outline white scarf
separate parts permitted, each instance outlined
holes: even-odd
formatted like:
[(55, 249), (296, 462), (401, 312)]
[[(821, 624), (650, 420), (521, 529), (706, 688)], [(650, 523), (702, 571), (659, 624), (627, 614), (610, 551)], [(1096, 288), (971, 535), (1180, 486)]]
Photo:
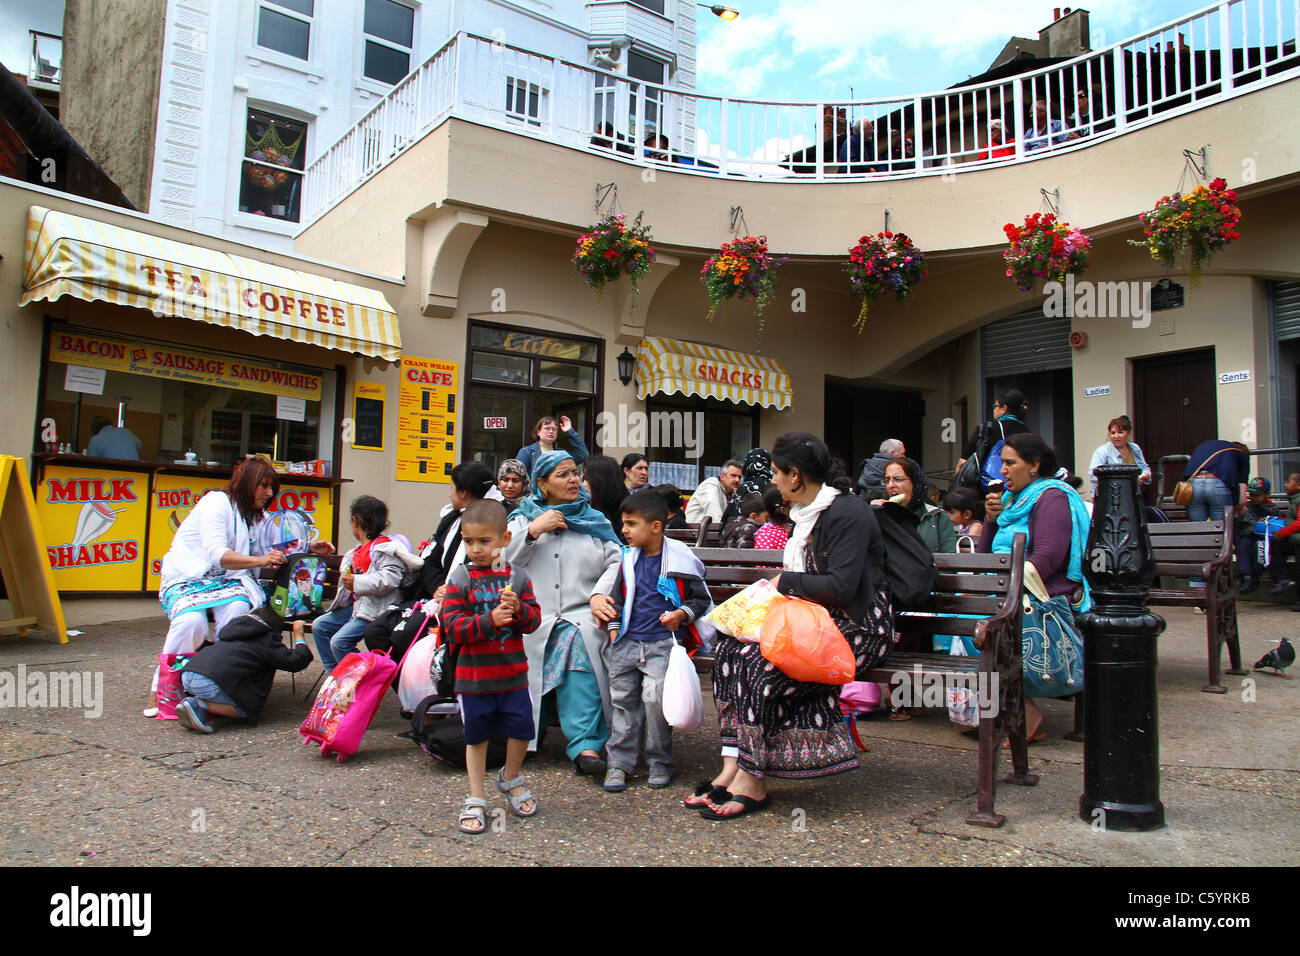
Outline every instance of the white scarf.
[(794, 530), (785, 547), (783, 558), (783, 569), (802, 573), (805, 569), (804, 550), (818, 517), (843, 492), (829, 484), (823, 484), (813, 501), (807, 505), (797, 504), (790, 509), (790, 517), (794, 526)]

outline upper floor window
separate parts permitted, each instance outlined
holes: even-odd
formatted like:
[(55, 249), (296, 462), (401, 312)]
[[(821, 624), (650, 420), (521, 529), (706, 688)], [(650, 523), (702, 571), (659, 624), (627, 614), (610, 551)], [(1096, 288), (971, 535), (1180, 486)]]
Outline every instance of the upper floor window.
[(642, 7), (656, 13), (663, 15), (665, 12), (665, 5), (664, 0), (631, 0), (634, 4)]
[(61, 67), (62, 37), (43, 33), (34, 30), (30, 32), (32, 47), (27, 80), (58, 85), (60, 81)]
[(278, 51), (303, 60), (309, 60), (310, 34), (314, 9), (314, 0), (260, 0), (257, 13), (256, 42), (258, 46)]
[(363, 75), (387, 84), (397, 84), (409, 73), (413, 49), (414, 9), (393, 0), (366, 0), (364, 18), (364, 58)]
[(289, 222), (299, 222), (303, 174), (305, 162), (307, 126), (305, 122), (274, 114), (260, 109), (250, 108), (248, 112), (245, 141), (240, 180), (239, 209), (243, 212)]
[(512, 77), (506, 77), (506, 110), (508, 118), (523, 121), (535, 126), (540, 126), (541, 111), (547, 94), (539, 85)]

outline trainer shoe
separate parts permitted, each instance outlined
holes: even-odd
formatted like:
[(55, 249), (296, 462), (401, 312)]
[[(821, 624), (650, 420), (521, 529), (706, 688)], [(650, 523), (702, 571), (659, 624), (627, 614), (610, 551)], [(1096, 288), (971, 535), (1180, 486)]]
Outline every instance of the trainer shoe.
[(196, 698), (188, 697), (179, 703), (176, 707), (176, 715), (181, 724), (191, 730), (202, 733), (209, 734), (215, 729), (205, 720), (206, 714), (201, 710)]
[(671, 785), (673, 778), (671, 774), (663, 773), (653, 773), (648, 778), (647, 785), (652, 789), (663, 789), (667, 788)]
[(611, 793), (624, 791), (627, 787), (625, 771), (615, 768), (609, 768), (605, 776), (603, 786), (604, 790)]

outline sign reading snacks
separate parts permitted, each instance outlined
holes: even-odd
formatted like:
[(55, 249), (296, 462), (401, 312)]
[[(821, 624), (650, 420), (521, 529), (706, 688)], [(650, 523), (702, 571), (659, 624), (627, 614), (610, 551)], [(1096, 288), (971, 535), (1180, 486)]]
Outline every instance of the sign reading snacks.
[(397, 423), (396, 480), (448, 483), (455, 462), (456, 406), (458, 363), (403, 355), (401, 362), (399, 403)]
[(792, 392), (789, 375), (779, 361), (768, 357), (660, 337), (646, 337), (640, 342), (634, 376), (639, 400), (656, 393), (691, 395), (716, 398), (782, 409), (791, 406)]
[(228, 357), (188, 349), (137, 342), (94, 333), (54, 330), (50, 335), (49, 361), (211, 385), (236, 388), (313, 401), (320, 401), (322, 384), (321, 376), (295, 370), (286, 370), (252, 362), (232, 360)]
[(393, 361), (400, 357), (401, 347), (397, 316), (381, 292), (323, 276), (178, 241), (32, 205), (29, 211), (21, 305), (71, 295), (86, 301), (102, 301), (149, 310), (160, 316), (174, 316)]

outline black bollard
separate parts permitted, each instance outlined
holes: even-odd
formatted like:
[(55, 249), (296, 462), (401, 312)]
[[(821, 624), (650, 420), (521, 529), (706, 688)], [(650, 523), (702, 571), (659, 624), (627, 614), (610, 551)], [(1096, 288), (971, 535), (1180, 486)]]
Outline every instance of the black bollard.
[(1145, 607), (1155, 563), (1138, 489), (1138, 465), (1105, 465), (1097, 468), (1093, 515), (1083, 566), (1095, 605), (1081, 620), (1085, 636), (1084, 763), (1084, 792), (1080, 799), (1080, 818), (1103, 829), (1138, 831), (1153, 830), (1164, 826), (1164, 809), (1159, 798), (1159, 760), (1156, 638), (1164, 631), (1165, 621)]

